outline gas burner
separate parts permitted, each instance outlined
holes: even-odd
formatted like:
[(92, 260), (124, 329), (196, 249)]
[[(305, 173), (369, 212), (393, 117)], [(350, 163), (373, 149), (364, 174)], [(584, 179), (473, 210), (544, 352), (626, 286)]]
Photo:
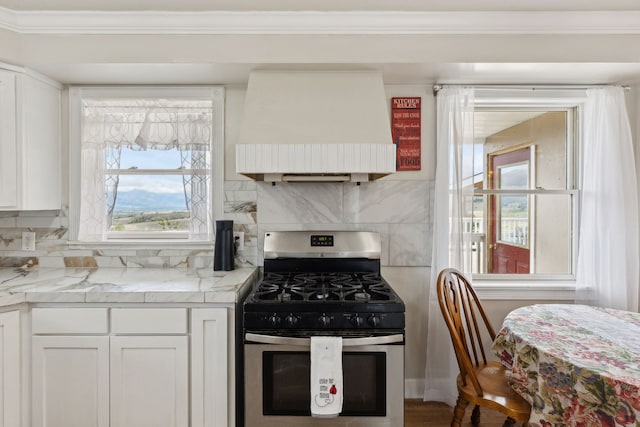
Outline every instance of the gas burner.
[(285, 292), (283, 292), (279, 294), (278, 293), (277, 300), (283, 302), (292, 300), (291, 299), (291, 293)]
[(368, 301), (371, 299), (371, 295), (366, 292), (362, 291), (361, 292), (357, 292), (353, 294), (354, 299), (355, 301), (364, 302)]
[(370, 284), (367, 288), (371, 295), (371, 299), (379, 301), (384, 301), (392, 299), (394, 296), (389, 286), (384, 283), (377, 283), (375, 284)]
[(314, 301), (335, 300), (340, 299), (335, 296), (335, 291), (332, 290), (331, 286), (325, 286), (322, 284), (308, 283), (301, 286), (296, 286), (292, 287), (292, 292), (295, 297), (295, 300), (308, 301)]

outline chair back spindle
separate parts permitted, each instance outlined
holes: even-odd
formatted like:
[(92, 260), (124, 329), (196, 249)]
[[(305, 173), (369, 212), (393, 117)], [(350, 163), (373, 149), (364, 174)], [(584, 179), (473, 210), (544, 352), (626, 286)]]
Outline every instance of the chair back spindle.
[(462, 379), (465, 384), (470, 381), (478, 395), (482, 395), (482, 388), (475, 374), (477, 366), (488, 364), (483, 342), (483, 330), (492, 341), (495, 337), (495, 332), (476, 294), (468, 280), (460, 273), (453, 269), (445, 269), (438, 276), (438, 292), (441, 309), (446, 323), (451, 335)]

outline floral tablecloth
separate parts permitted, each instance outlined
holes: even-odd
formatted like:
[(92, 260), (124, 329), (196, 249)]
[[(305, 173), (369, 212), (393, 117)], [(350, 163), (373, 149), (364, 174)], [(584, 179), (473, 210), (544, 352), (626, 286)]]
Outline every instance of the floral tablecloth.
[(493, 344), (493, 349), (504, 365), (511, 369), (511, 386), (533, 406), (530, 425), (535, 427), (564, 426), (588, 427), (593, 426), (640, 426), (640, 314), (581, 305), (544, 304), (523, 307), (512, 311), (506, 318)]

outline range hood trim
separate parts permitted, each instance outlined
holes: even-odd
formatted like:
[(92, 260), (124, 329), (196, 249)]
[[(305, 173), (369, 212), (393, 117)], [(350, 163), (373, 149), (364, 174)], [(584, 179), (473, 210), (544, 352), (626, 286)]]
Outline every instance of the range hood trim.
[[(331, 181), (326, 176), (345, 176), (344, 181), (356, 181), (360, 182), (378, 179), (396, 172), (396, 145), (392, 144), (240, 144), (236, 146), (236, 172), (256, 180), (273, 181), (284, 181), (280, 176), (296, 176), (288, 182), (299, 181)], [(350, 175), (356, 175), (354, 180)]]

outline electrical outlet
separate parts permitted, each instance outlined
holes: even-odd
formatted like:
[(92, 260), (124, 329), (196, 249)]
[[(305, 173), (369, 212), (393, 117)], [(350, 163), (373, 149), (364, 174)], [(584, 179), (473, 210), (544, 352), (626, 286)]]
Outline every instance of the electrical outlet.
[(35, 251), (36, 241), (35, 232), (23, 232), (22, 235), (22, 250), (24, 251), (28, 251), (32, 252)]
[(234, 231), (233, 234), (234, 238), (235, 239), (233, 240), (238, 242), (237, 248), (240, 252), (240, 250), (244, 250), (244, 232), (236, 231)]

